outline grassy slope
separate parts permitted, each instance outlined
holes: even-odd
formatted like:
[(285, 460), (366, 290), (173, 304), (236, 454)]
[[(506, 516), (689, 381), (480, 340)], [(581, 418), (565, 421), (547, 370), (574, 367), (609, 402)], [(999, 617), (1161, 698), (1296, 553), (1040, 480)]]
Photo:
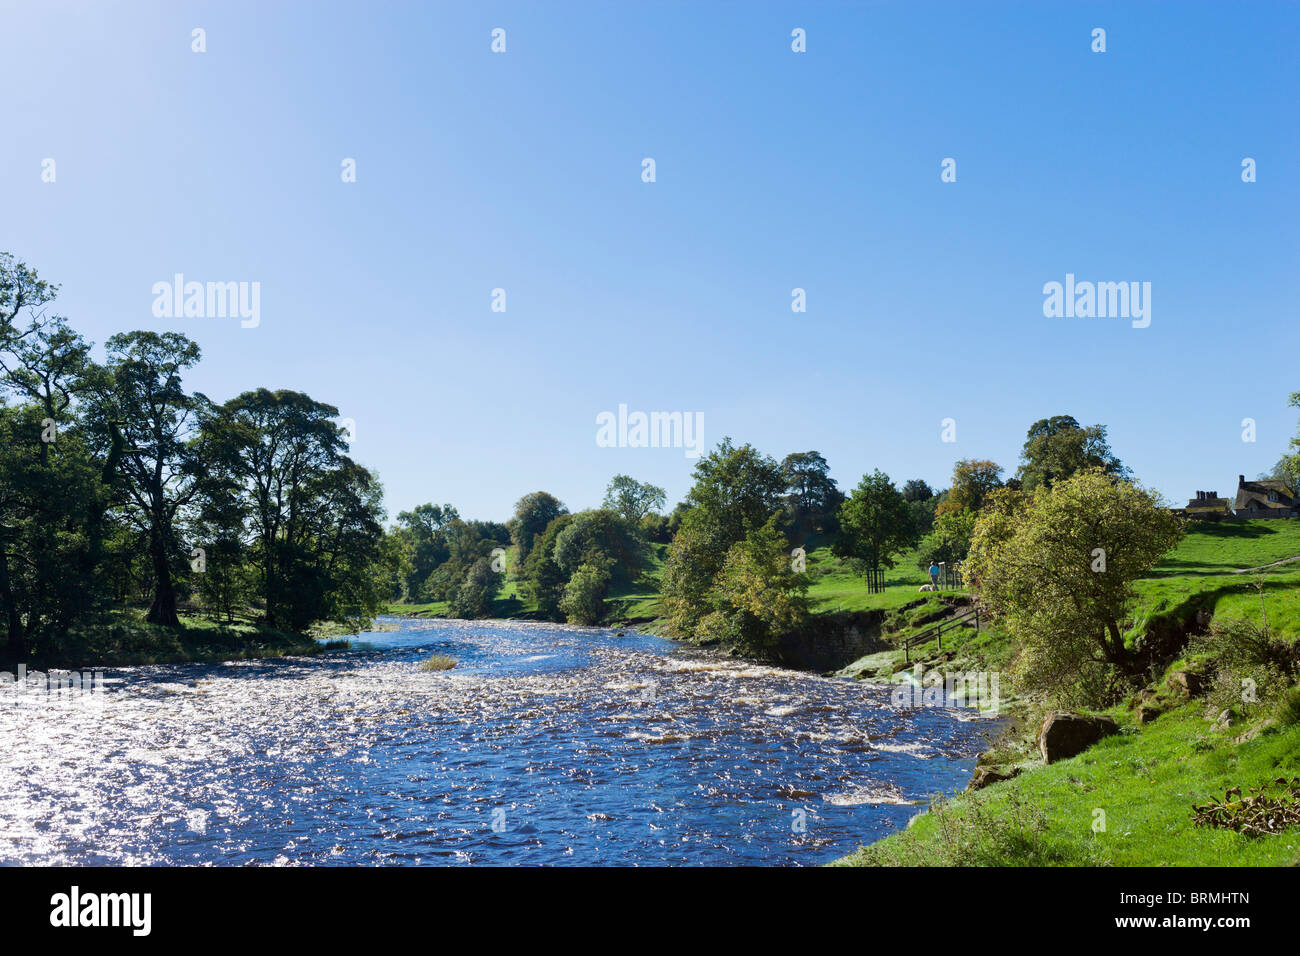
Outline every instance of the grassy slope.
[[(1277, 836), (1251, 838), (1191, 824), (1190, 805), (1222, 797), (1228, 786), (1258, 787), (1277, 777), (1300, 775), (1300, 724), (1266, 729), (1253, 739), (1235, 742), (1270, 716), (1267, 707), (1227, 729), (1215, 730), (1205, 718), (1203, 702), (1192, 700), (1139, 728), (1123, 706), (1110, 711), (1126, 732), (1109, 739), (1073, 759), (1037, 768), (975, 794), (958, 795), (941, 809), (918, 818), (913, 827), (840, 861), (850, 865), (1038, 864), (1191, 865), (1289, 865), (1300, 861), (1300, 833), (1293, 829)], [(1193, 601), (1219, 615), (1261, 618), (1260, 599), (1250, 584), (1263, 577), (1270, 626), (1278, 634), (1300, 639), (1300, 563), (1280, 565), (1257, 574), (1231, 574), (1234, 569), (1254, 567), (1300, 554), (1300, 522), (1260, 520), (1244, 524), (1199, 524), (1138, 588), (1139, 600), (1159, 614)], [(1093, 833), (1094, 810), (1106, 811), (1106, 831)]]

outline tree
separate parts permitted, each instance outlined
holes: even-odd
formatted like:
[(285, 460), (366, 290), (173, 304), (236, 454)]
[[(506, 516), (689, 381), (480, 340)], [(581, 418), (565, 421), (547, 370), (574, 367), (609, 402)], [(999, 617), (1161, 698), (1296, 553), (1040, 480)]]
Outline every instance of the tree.
[(544, 491), (537, 491), (523, 496), (516, 504), (513, 518), (508, 524), (511, 539), (517, 547), (518, 561), (524, 561), (533, 545), (534, 537), (544, 531), (547, 525), (556, 517), (569, 511), (565, 505), (554, 496)]
[(894, 555), (916, 543), (916, 532), (909, 506), (887, 475), (877, 469), (863, 478), (840, 510), (840, 531), (832, 545), (833, 553), (850, 559), (867, 572), (894, 567)]
[(1141, 671), (1138, 653), (1125, 641), (1124, 624), (1134, 597), (1133, 582), (1144, 575), (1181, 539), (1183, 522), (1171, 514), (1157, 495), (1098, 469), (1090, 469), (1028, 494), (1006, 491), (995, 494), (977, 521), (965, 568), (979, 599), (1008, 626), (1020, 645), (1016, 667), (1027, 688), (1048, 691), (1066, 704), (1098, 705), (1107, 699), (1115, 680)]
[(935, 492), (923, 479), (909, 479), (903, 486), (901, 492), (905, 500), (909, 502), (923, 502), (935, 497)]
[(628, 584), (636, 580), (647, 560), (646, 545), (636, 525), (616, 512), (606, 509), (578, 512), (557, 536), (554, 543), (553, 556), (560, 569), (567, 574), (573, 574), (579, 565), (608, 558), (610, 575), (621, 583)]
[(1036, 421), (1029, 429), (1021, 454), (1021, 464), (1016, 474), (1024, 491), (1032, 491), (1041, 485), (1048, 487), (1085, 469), (1098, 468), (1107, 474), (1120, 478), (1130, 478), (1129, 471), (1112, 452), (1108, 443), (1106, 427), (1098, 424), (1084, 429), (1072, 416), (1062, 415)]
[(806, 576), (793, 571), (786, 548), (788, 542), (777, 526), (777, 519), (774, 515), (766, 524), (751, 531), (729, 549), (721, 570), (714, 580), (708, 596), (712, 611), (699, 622), (700, 636), (721, 640), (738, 652), (773, 657), (783, 635), (798, 629), (806, 622), (809, 611)]
[(1002, 467), (989, 460), (962, 459), (955, 463), (952, 478), (952, 484), (945, 499), (937, 508), (937, 514), (945, 514), (963, 510), (978, 511), (989, 494), (1001, 486)]
[(234, 469), (251, 502), (251, 524), (254, 536), (254, 558), (258, 565), (267, 626), (302, 622), (307, 609), (315, 605), (318, 594), (296, 592), (295, 585), (304, 583), (301, 565), (309, 561), (311, 534), (321, 494), (329, 489), (319, 484), (322, 476), (347, 464), (341, 428), (335, 422), (339, 410), (296, 391), (259, 389), (238, 395), (223, 407), (223, 427), (231, 429), (237, 451)]
[[(1289, 481), (1294, 481), (1300, 478), (1300, 430), (1290, 441), (1291, 452), (1283, 456), (1274, 469), (1274, 477)], [(1291, 393), (1287, 402), (1289, 407), (1300, 408), (1300, 391)], [(1300, 487), (1292, 485), (1293, 490), (1300, 491)]]
[(604, 597), (610, 578), (610, 560), (605, 558), (595, 557), (589, 561), (584, 562), (576, 569), (564, 588), (560, 606), (570, 624), (592, 625), (600, 622), (605, 610)]
[(661, 488), (652, 484), (639, 482), (629, 476), (620, 474), (615, 476), (607, 487), (603, 502), (603, 508), (616, 511), (629, 521), (639, 522), (645, 517), (659, 511), (666, 503), (666, 492)]
[(470, 565), (450, 601), (449, 611), (454, 618), (471, 619), (486, 617), (492, 613), (492, 601), (499, 587), (502, 575), (492, 570), (489, 560), (485, 557), (480, 557)]
[(549, 523), (543, 533), (535, 539), (536, 545), (529, 553), (523, 567), (523, 588), (536, 605), (540, 616), (548, 620), (562, 620), (563, 616), (560, 605), (569, 576), (559, 567), (554, 556), (557, 538), (574, 519), (573, 515), (559, 515)]
[(715, 449), (696, 463), (693, 486), (686, 499), (687, 505), (665, 562), (662, 590), (670, 631), (692, 637), (698, 620), (709, 610), (707, 594), (732, 545), (742, 540), (750, 530), (764, 525), (779, 509), (786, 486), (785, 476), (775, 461), (747, 444), (736, 448), (727, 437)]
[(969, 551), (970, 543), (977, 517), (977, 512), (963, 510), (937, 516), (931, 530), (922, 539), (919, 547), (918, 566), (925, 568), (932, 564), (946, 563), (950, 568), (965, 560)]
[(792, 528), (800, 536), (815, 532), (829, 530), (835, 514), (844, 497), (837, 484), (829, 475), (828, 465), (824, 457), (815, 450), (787, 455), (779, 465), (786, 484), (785, 504)]
[(92, 402), (92, 417), (102, 436), (118, 430), (126, 448), (120, 459), (122, 512), (146, 537), (153, 578), (153, 599), (145, 619), (151, 623), (178, 626), (176, 579), (182, 556), (178, 533), (184, 510), (200, 490), (199, 478), (205, 470), (202, 424), (211, 407), (204, 396), (185, 392), (181, 374), (200, 360), (199, 346), (180, 333), (139, 331), (114, 335), (106, 343), (108, 362)]
[(430, 503), (417, 505), (412, 511), (399, 512), (397, 517), (398, 527), (397, 537), (406, 545), (408, 560), (404, 580), (404, 590), (409, 600), (418, 602), (423, 599), (423, 585), (435, 568), (450, 557), (445, 531), (450, 522), (459, 518), (457, 510), (450, 504), (440, 506)]

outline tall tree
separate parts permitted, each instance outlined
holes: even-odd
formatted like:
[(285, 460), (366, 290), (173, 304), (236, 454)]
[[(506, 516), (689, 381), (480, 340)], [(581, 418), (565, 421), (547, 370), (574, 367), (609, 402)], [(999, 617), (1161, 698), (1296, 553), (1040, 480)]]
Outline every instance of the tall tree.
[(935, 492), (924, 479), (909, 479), (903, 486), (901, 492), (905, 500), (910, 503), (927, 501), (935, 496)]
[(606, 490), (602, 507), (618, 512), (630, 521), (639, 522), (647, 515), (657, 512), (663, 507), (666, 501), (666, 493), (664, 489), (649, 483), (642, 483), (626, 475), (618, 474), (612, 479)]
[(1063, 704), (1098, 705), (1105, 702), (1116, 678), (1134, 676), (1142, 670), (1136, 652), (1125, 640), (1125, 623), (1134, 599), (1133, 582), (1146, 574), (1182, 537), (1182, 524), (1156, 495), (1126, 481), (1118, 481), (1101, 469), (1089, 469), (1029, 495), (1010, 491), (996, 492), (977, 521), (966, 566), (969, 579), (984, 604), (1006, 624), (1021, 645), (1017, 666), (1026, 687), (1050, 692)]
[(1001, 474), (1003, 470), (1001, 466), (991, 460), (963, 459), (955, 463), (952, 478), (952, 485), (936, 512), (941, 515), (953, 513), (963, 510), (978, 511), (990, 493), (1002, 486)]
[(829, 475), (829, 468), (825, 458), (817, 450), (788, 454), (780, 465), (786, 484), (785, 504), (794, 531), (800, 535), (826, 530), (844, 497), (837, 484)]
[(297, 391), (259, 389), (241, 394), (223, 407), (224, 427), (234, 430), (238, 449), (237, 468), (253, 504), (251, 509), (267, 624), (298, 623), (301, 600), (296, 601), (292, 589), (309, 540), (312, 519), (321, 489), (317, 483), (321, 477), (345, 465), (343, 430), (335, 423), (339, 410)]
[(445, 530), (450, 523), (460, 517), (457, 511), (450, 503), (441, 506), (426, 502), (409, 511), (399, 512), (397, 519), (399, 536), (406, 544), (409, 557), (409, 568), (406, 574), (404, 587), (407, 597), (413, 601), (423, 600), (423, 585), (433, 571), (450, 556)]
[(185, 392), (181, 374), (198, 362), (201, 353), (197, 344), (180, 333), (138, 331), (114, 335), (107, 341), (107, 373), (92, 401), (94, 421), (103, 434), (118, 432), (126, 447), (120, 459), (122, 508), (130, 521), (146, 535), (153, 576), (153, 599), (145, 619), (153, 623), (177, 626), (177, 565), (183, 559), (177, 532), (183, 510), (196, 498), (204, 468), (202, 426), (210, 407), (205, 396)]
[(1094, 468), (1119, 478), (1129, 478), (1129, 471), (1113, 453), (1108, 443), (1106, 427), (1101, 425), (1082, 427), (1072, 416), (1062, 415), (1036, 421), (1029, 429), (1021, 454), (1021, 464), (1016, 475), (1024, 491), (1031, 491), (1040, 486), (1048, 487), (1081, 471)]
[(543, 532), (552, 520), (568, 511), (564, 504), (548, 492), (538, 491), (524, 495), (516, 504), (514, 515), (509, 524), (511, 539), (517, 547), (518, 561), (525, 561), (533, 544), (534, 537)]
[(887, 474), (877, 469), (863, 477), (840, 510), (840, 530), (832, 546), (833, 553), (854, 560), (866, 573), (894, 567), (894, 555), (915, 544), (917, 536), (910, 508)]
[(685, 636), (692, 636), (700, 619), (709, 609), (708, 594), (731, 546), (743, 540), (750, 531), (763, 526), (780, 508), (787, 481), (776, 461), (747, 444), (737, 447), (726, 437), (716, 449), (698, 461), (694, 470), (695, 481), (686, 499), (687, 508), (671, 544), (663, 575), (662, 591), (671, 629)]

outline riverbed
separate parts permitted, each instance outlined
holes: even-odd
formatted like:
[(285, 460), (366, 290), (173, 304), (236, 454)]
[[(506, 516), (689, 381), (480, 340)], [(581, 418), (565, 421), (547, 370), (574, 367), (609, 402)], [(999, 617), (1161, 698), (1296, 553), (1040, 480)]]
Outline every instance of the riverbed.
[[(362, 635), (350, 649), (313, 657), (107, 670), (103, 692), (0, 700), (0, 864), (554, 865), (813, 865), (825, 863), (900, 828), (936, 794), (963, 788), (994, 724), (962, 709), (892, 707), (887, 688), (759, 665), (637, 633), (532, 623), (399, 620), (395, 631)], [(424, 671), (419, 665), (435, 652), (458, 659), (451, 671)]]

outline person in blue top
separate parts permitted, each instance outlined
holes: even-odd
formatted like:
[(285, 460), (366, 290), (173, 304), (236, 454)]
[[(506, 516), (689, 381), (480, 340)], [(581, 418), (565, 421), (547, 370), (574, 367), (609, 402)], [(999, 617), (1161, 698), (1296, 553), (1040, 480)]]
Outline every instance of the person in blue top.
[(938, 589), (940, 568), (933, 562), (928, 569), (933, 589), (937, 591)]

